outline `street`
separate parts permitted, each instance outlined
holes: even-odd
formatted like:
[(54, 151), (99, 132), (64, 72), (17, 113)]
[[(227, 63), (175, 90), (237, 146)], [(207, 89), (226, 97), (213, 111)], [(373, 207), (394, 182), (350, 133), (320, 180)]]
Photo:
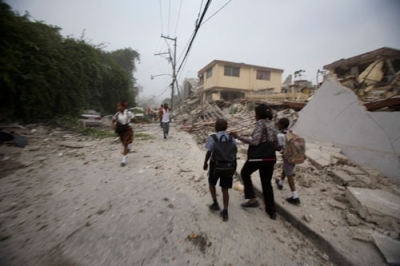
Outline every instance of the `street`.
[[(270, 220), (262, 208), (242, 209), (243, 193), (230, 189), (229, 222), (222, 222), (218, 212), (213, 213), (207, 207), (212, 201), (208, 190), (207, 173), (202, 170), (205, 150), (197, 145), (190, 134), (181, 131), (172, 123), (169, 140), (163, 141), (162, 131), (156, 123), (146, 126), (141, 138), (135, 139), (125, 167), (120, 166), (122, 145), (111, 138), (100, 140), (82, 140), (83, 147), (76, 149), (58, 146), (56, 140), (46, 139), (48, 145), (32, 152), (26, 148), (19, 159), (28, 162), (27, 166), (0, 179), (0, 265), (293, 265), (327, 265), (332, 264), (324, 260), (322, 253), (278, 214), (277, 221)], [(222, 207), (222, 197), (218, 187), (219, 202)], [(252, 178), (259, 178), (257, 173)]]

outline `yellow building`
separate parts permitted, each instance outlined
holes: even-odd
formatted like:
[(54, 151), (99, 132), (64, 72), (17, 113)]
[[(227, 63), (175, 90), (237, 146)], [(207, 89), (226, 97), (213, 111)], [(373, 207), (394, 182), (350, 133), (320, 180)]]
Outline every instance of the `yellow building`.
[(202, 96), (202, 101), (213, 100), (224, 100), (228, 101), (236, 99), (261, 99), (266, 98), (268, 94), (281, 92), (282, 78), (283, 70), (274, 68), (224, 61), (218, 60), (214, 60), (198, 72), (200, 83), (199, 91)]

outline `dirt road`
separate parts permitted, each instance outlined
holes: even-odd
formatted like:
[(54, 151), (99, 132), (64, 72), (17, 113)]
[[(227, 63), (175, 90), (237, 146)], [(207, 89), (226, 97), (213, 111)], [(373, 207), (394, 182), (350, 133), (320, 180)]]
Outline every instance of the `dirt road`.
[[(120, 167), (121, 148), (119, 143), (111, 143), (113, 139), (97, 140), (82, 140), (80, 148), (62, 147), (55, 141), (47, 140), (43, 148), (28, 148), (17, 158), (26, 167), (0, 179), (0, 265), (330, 265), (319, 250), (313, 246), (295, 229), (278, 215), (277, 221), (273, 221), (260, 209), (243, 210), (240, 206), (243, 199), (243, 193), (232, 190), (230, 196), (229, 222), (223, 222), (217, 213), (211, 212), (206, 206), (212, 202), (208, 190), (206, 174), (202, 169), (205, 151), (198, 147), (190, 135), (180, 131), (172, 125), (169, 139), (164, 142), (160, 128), (155, 124), (148, 126), (146, 133), (155, 138), (143, 140), (135, 139), (126, 167)], [(36, 144), (40, 146), (45, 140), (39, 139)]]

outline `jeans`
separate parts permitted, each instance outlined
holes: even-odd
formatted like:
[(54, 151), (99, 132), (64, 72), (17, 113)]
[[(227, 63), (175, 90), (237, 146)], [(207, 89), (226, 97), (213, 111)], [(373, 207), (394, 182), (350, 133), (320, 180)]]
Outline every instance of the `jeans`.
[(247, 161), (244, 165), (241, 171), (241, 174), (244, 185), (245, 199), (252, 199), (256, 198), (254, 191), (253, 186), (251, 179), (251, 174), (258, 170), (259, 170), (259, 173), (262, 186), (264, 200), (265, 202), (265, 208), (266, 212), (270, 214), (276, 212), (274, 201), (274, 197), (273, 188), (271, 184), (271, 180), (273, 175), (274, 166), (275, 162), (249, 162)]
[(164, 138), (165, 139), (167, 138), (169, 131), (169, 122), (162, 122), (162, 123)]

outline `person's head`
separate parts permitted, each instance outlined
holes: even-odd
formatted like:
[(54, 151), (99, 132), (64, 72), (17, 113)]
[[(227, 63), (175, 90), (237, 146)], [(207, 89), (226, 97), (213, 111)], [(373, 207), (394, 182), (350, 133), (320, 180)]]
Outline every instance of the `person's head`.
[(216, 120), (215, 127), (216, 132), (222, 131), (226, 131), (226, 130), (228, 126), (228, 124), (226, 120), (224, 119), (219, 118)]
[(122, 112), (128, 107), (128, 102), (122, 101), (118, 102), (117, 101), (116, 107), (117, 111)]
[(163, 104), (161, 104), (160, 107), (163, 108)]
[(265, 104), (259, 104), (255, 109), (255, 116), (256, 120), (265, 119), (269, 119), (270, 121), (273, 117), (272, 109), (268, 106)]
[(290, 124), (290, 123), (289, 119), (285, 118), (281, 118), (278, 122), (278, 129), (280, 130), (284, 130), (288, 128)]
[(166, 103), (164, 103), (163, 107), (165, 108), (163, 109), (168, 109), (168, 104)]

